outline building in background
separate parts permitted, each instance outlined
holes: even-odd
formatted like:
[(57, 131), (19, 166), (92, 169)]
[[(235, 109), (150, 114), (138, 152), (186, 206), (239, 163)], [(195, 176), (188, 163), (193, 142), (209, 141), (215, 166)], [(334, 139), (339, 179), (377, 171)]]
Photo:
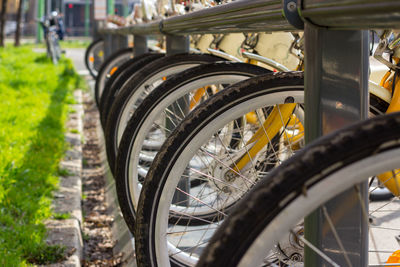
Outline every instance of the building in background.
[[(38, 27), (36, 19), (38, 19), (39, 14), (38, 9), (38, 1), (44, 1), (44, 8), (45, 6), (44, 14), (48, 14), (52, 11), (56, 10), (62, 14), (64, 18), (64, 22), (67, 36), (84, 36), (88, 34), (90, 35), (94, 24), (93, 15), (93, 0), (24, 0), (22, 24), (22, 32), (24, 37), (32, 37), (36, 36)], [(10, 36), (14, 34), (16, 27), (16, 23), (15, 23), (18, 4), (20, 0), (8, 0), (7, 13), (6, 34)], [(123, 3), (127, 4), (128, 14), (132, 11), (135, 4), (140, 3), (140, 0), (114, 0), (115, 4), (114, 10), (117, 15), (123, 15)], [(89, 12), (85, 11), (87, 7)], [(88, 28), (85, 27), (85, 21)]]
[[(64, 19), (67, 35), (72, 36), (85, 36), (85, 14), (86, 0), (63, 0), (61, 1), (53, 0), (53, 6), (59, 9), (63, 13)], [(140, 0), (114, 0), (115, 4), (114, 12), (118, 15), (123, 16), (123, 2), (126, 2), (128, 5), (128, 15), (133, 10), (133, 6), (137, 3), (140, 3)], [(89, 28), (92, 29), (94, 21), (93, 18), (93, 1), (88, 1), (90, 6), (89, 8), (90, 12), (89, 23)], [(58, 4), (54, 2), (63, 2)]]

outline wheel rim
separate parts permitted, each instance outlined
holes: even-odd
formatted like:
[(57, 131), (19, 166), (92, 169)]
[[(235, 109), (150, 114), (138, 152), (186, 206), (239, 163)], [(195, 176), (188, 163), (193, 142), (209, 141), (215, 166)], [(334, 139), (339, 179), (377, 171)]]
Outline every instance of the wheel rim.
[[(99, 43), (95, 44), (91, 50), (91, 52), (89, 55), (88, 65), (90, 69), (95, 76), (97, 76), (99, 70), (104, 60), (104, 51), (103, 53), (104, 42), (97, 42)], [(89, 60), (92, 58), (94, 60)]]
[(143, 100), (155, 87), (162, 83), (164, 77), (167, 77), (180, 72), (186, 69), (197, 66), (200, 64), (190, 63), (171, 67), (161, 71), (148, 78), (147, 80), (143, 81), (141, 85), (137, 87), (129, 98), (124, 107), (121, 111), (117, 120), (116, 127), (116, 136), (114, 144), (114, 150), (117, 154), (118, 147), (122, 138), (124, 131), (129, 120), (132, 115)]
[[(169, 230), (169, 212), (174, 193), (174, 190), (177, 185), (182, 174), (193, 155), (192, 152), (185, 150), (180, 155), (178, 161), (180, 162), (179, 166), (174, 165), (168, 173), (168, 177), (164, 186), (164, 188), (160, 194), (160, 200), (156, 210), (152, 215), (151, 221), (155, 221), (155, 234), (149, 238), (154, 240), (157, 261), (160, 266), (168, 262), (169, 254), (176, 254), (173, 258), (182, 262), (187, 263), (191, 265), (193, 254), (183, 253), (177, 253), (178, 246), (180, 245), (163, 238), (171, 234)], [(256, 98), (251, 98), (251, 106), (249, 109), (249, 103), (244, 102), (238, 105), (238, 110), (243, 114), (238, 114), (234, 112), (227, 114), (223, 114), (212, 120), (218, 121), (218, 125), (226, 124), (230, 121), (234, 120), (253, 109), (261, 108), (269, 104), (284, 103), (288, 95), (288, 92), (276, 92), (272, 98), (270, 93), (268, 96), (260, 96)], [(198, 144), (202, 144), (206, 142), (208, 137), (214, 133), (216, 129), (208, 129), (209, 132), (204, 132), (200, 129), (196, 141)], [(221, 223), (220, 219), (213, 224), (209, 224), (208, 229), (205, 229), (202, 238), (210, 236), (217, 226)], [(294, 91), (289, 94), (295, 99), (295, 103), (303, 103), (303, 91)], [(199, 149), (201, 145), (195, 145), (193, 139), (189, 142), (191, 148), (195, 150)], [(288, 88), (296, 90), (295, 87), (281, 87), (276, 90)], [(197, 247), (203, 246), (203, 242), (198, 242)], [(301, 85), (297, 88), (303, 88)], [(225, 214), (220, 215), (225, 217)]]
[[(180, 99), (185, 96), (192, 93), (198, 89), (208, 85), (236, 83), (245, 79), (249, 78), (249, 76), (239, 75), (219, 74), (221, 75), (214, 75), (210, 77), (204, 77), (187, 83), (168, 95), (162, 102), (157, 104), (151, 111), (149, 115), (146, 115), (146, 119), (140, 127), (133, 142), (130, 146), (129, 157), (128, 156), (126, 166), (128, 166), (127, 174), (127, 182), (129, 189), (128, 193), (133, 202), (133, 209), (136, 210), (141, 188), (142, 187), (139, 176), (145, 177), (152, 161), (152, 159), (147, 161), (147, 165), (140, 164), (141, 154), (143, 151), (143, 145), (149, 141), (149, 135), (155, 132), (151, 132), (149, 131), (160, 125), (155, 125), (161, 116), (167, 116), (166, 109), (174, 103), (176, 99)], [(162, 136), (153, 140), (158, 140), (161, 145), (169, 135), (166, 129)], [(140, 173), (143, 169), (146, 173)], [(182, 114), (181, 119), (183, 118), (184, 114)]]
[[(277, 215), (257, 237), (241, 259), (239, 266), (244, 266), (262, 264), (265, 257), (265, 252), (272, 248), (282, 237), (282, 233), (288, 233), (304, 216), (310, 213), (324, 203), (340, 193), (360, 183), (373, 176), (386, 171), (396, 169), (399, 165), (398, 159), (400, 155), (400, 147), (395, 149), (381, 153), (382, 154), (372, 155), (362, 160), (341, 169), (328, 176), (322, 181), (312, 187), (307, 189), (307, 197), (303, 195), (296, 197), (296, 201), (291, 201), (287, 206), (284, 213)], [(378, 263), (374, 257), (375, 252), (370, 252), (369, 259), (372, 264), (383, 264), (382, 262)], [(388, 258), (380, 256), (381, 260)]]
[(108, 78), (108, 76), (110, 72), (114, 67), (118, 67), (120, 66), (132, 57), (132, 55), (131, 53), (127, 54), (123, 54), (116, 57), (111, 61), (107, 64), (106, 68), (103, 70), (103, 74), (100, 78), (98, 88), (98, 96), (100, 100), (102, 94), (104, 90), (104, 87)]

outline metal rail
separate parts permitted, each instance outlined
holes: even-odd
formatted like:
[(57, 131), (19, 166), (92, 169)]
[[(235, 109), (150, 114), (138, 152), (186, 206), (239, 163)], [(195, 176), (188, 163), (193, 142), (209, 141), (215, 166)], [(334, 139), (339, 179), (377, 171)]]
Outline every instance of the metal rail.
[[(102, 33), (122, 34), (123, 35), (131, 34), (138, 35), (161, 34), (186, 35), (191, 34), (218, 33), (241, 32), (256, 32), (275, 31), (296, 30), (285, 18), (281, 0), (242, 0), (194, 12), (184, 15), (169, 18), (158, 21), (112, 29), (100, 29)], [(322, 2), (318, 0), (293, 0), (300, 16), (303, 20), (320, 27), (325, 27), (331, 29), (355, 29), (388, 28), (400, 29), (400, 0), (326, 0)]]

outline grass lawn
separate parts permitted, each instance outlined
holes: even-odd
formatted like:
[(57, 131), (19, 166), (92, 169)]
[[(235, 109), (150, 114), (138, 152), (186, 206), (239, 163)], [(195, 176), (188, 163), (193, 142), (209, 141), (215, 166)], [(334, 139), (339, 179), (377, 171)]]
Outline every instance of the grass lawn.
[(66, 149), (66, 144), (64, 140), (64, 124), (67, 114), (67, 103), (73, 103), (72, 92), (82, 81), (75, 72), (70, 61), (64, 59), (55, 67), (45, 55), (32, 52), (29, 47), (15, 48), (9, 46), (0, 50), (0, 266), (22, 266), (32, 264), (40, 264), (48, 260), (61, 249), (57, 247), (52, 247), (45, 244), (46, 233), (43, 221), (53, 215), (50, 208), (52, 192), (57, 187), (59, 170), (58, 165)]
[[(81, 40), (75, 39), (77, 40), (65, 39), (67, 40), (60, 41), (60, 46), (62, 49), (75, 48), (86, 48), (90, 45), (91, 41), (86, 39)], [(42, 40), (42, 42), (38, 44), (36, 44), (34, 39), (30, 39), (25, 42), (24, 42), (22, 46), (26, 47), (37, 48), (46, 48), (45, 44)], [(14, 44), (14, 40), (12, 39), (8, 39), (7, 38), (6, 43), (7, 48), (13, 46)]]

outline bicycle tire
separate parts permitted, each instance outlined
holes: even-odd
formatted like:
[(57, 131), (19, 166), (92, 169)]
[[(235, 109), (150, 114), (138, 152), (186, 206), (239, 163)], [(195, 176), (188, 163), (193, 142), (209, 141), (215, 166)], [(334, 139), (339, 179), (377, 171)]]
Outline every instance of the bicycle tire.
[[(400, 113), (394, 113), (388, 115), (376, 117), (356, 124), (334, 132), (313, 142), (303, 150), (285, 162), (259, 183), (253, 189), (240, 203), (217, 231), (210, 242), (197, 266), (201, 267), (210, 266), (255, 266), (263, 261), (263, 255), (286, 233), (302, 218), (333, 197), (351, 188), (370, 177), (382, 172), (399, 168), (398, 158), (400, 154), (400, 146), (398, 140), (398, 133), (400, 129)], [(280, 224), (284, 212), (286, 216), (286, 220), (291, 223)], [(303, 203), (298, 213), (293, 208), (302, 201)], [(264, 253), (254, 248), (262, 242)], [(329, 190), (325, 187), (330, 183)], [(273, 238), (270, 231), (274, 231)], [(317, 188), (320, 192), (316, 193)]]
[[(289, 100), (295, 103), (303, 103), (304, 92), (303, 73), (280, 73), (276, 74), (267, 74), (235, 84), (219, 92), (190, 113), (168, 138), (153, 162), (144, 182), (140, 196), (137, 213), (137, 219), (135, 227), (135, 237), (138, 266), (193, 266), (196, 261), (193, 255), (198, 253), (199, 246), (192, 251), (190, 255), (184, 255), (183, 251), (176, 246), (171, 248), (166, 240), (167, 230), (161, 224), (168, 222), (169, 206), (172, 197), (165, 194), (174, 194), (174, 189), (168, 193), (171, 188), (175, 188), (180, 176), (194, 153), (223, 125), (251, 111), (270, 105), (274, 105)], [(168, 248), (175, 256), (168, 257)], [(202, 239), (204, 234), (199, 233)], [(203, 243), (200, 239), (197, 243)], [(159, 202), (162, 197), (163, 201)]]
[[(218, 121), (230, 116), (234, 118), (229, 113), (234, 111), (235, 103), (243, 109), (243, 114), (271, 100), (273, 94), (278, 95), (279, 91), (285, 92), (285, 98), (279, 100), (282, 104), (286, 98), (290, 101), (295, 98), (295, 103), (302, 98), (298, 95), (291, 97), (297, 91), (288, 89), (292, 85), (300, 86), (303, 95), (302, 73), (282, 73), (265, 75), (236, 84), (220, 92), (198, 108), (187, 117), (167, 140), (158, 154), (147, 176), (140, 196), (135, 234), (136, 242), (136, 249), (140, 264), (151, 266), (165, 266), (165, 251), (161, 257), (155, 250), (168, 247), (166, 240), (159, 240), (155, 233), (161, 233), (162, 236), (166, 235), (165, 229), (160, 230), (157, 224), (168, 221), (172, 214), (165, 213), (168, 208), (166, 202), (171, 200), (168, 191), (173, 193), (176, 183), (168, 180), (173, 176), (180, 176), (186, 163), (185, 158), (193, 156), (190, 151), (196, 151), (204, 140), (203, 131), (207, 126), (211, 129), (207, 131), (208, 136), (220, 126)], [(182, 259), (171, 258), (169, 263), (173, 266), (187, 266), (195, 263), (183, 263)], [(227, 206), (223, 213), (229, 213), (231, 206)], [(157, 213), (164, 214), (163, 218), (157, 218)], [(187, 215), (193, 221), (197, 219)], [(156, 244), (164, 243), (162, 246)], [(264, 99), (262, 101), (256, 98)]]
[[(135, 214), (135, 208), (139, 194), (135, 196), (130, 192), (138, 192), (139, 188), (140, 179), (136, 173), (140, 166), (130, 166), (136, 158), (139, 163), (141, 151), (154, 153), (156, 149), (152, 148), (148, 150), (143, 149), (144, 138), (154, 126), (154, 121), (160, 117), (162, 112), (166, 113), (165, 109), (189, 94), (194, 90), (203, 87), (215, 84), (222, 83), (227, 85), (232, 84), (241, 80), (263, 74), (270, 71), (260, 67), (243, 63), (221, 62), (205, 64), (186, 70), (172, 77), (153, 90), (143, 101), (138, 108), (129, 121), (122, 137), (118, 153), (116, 167), (116, 187), (119, 204), (125, 220), (132, 234), (134, 230)], [(180, 114), (178, 120), (175, 116), (175, 123), (184, 118)], [(165, 136), (166, 138), (173, 129), (169, 129)], [(152, 163), (146, 160), (146, 165), (148, 166)], [(133, 187), (138, 188), (135, 190), (129, 190)]]
[(101, 122), (104, 130), (106, 123), (107, 119), (111, 106), (119, 92), (120, 89), (124, 87), (124, 84), (128, 83), (135, 73), (152, 61), (164, 56), (164, 54), (154, 53), (147, 53), (142, 55), (137, 56), (124, 63), (110, 78), (107, 82), (103, 91), (103, 93), (100, 99), (100, 104), (99, 109)]
[(101, 66), (97, 76), (94, 91), (95, 101), (97, 106), (99, 106), (100, 97), (101, 97), (105, 84), (110, 75), (110, 73), (116, 66), (117, 68), (120, 66), (131, 58), (133, 57), (133, 49), (131, 48), (125, 48), (120, 50), (119, 50), (112, 54), (107, 58), (105, 60)]
[(90, 43), (85, 52), (85, 65), (89, 72), (91, 76), (95, 79), (96, 79), (97, 75), (103, 60), (103, 56), (101, 62), (96, 63), (92, 68), (90, 65), (90, 56), (92, 52), (92, 50), (96, 49), (96, 47), (103, 47), (102, 51), (103, 49), (104, 51), (104, 40), (102, 39), (98, 39)]
[(58, 62), (57, 55), (56, 55), (55, 38), (54, 33), (50, 32), (49, 31), (49, 35), (50, 41), (49, 39), (50, 48), (49, 46), (50, 53), (50, 57), (52, 61), (52, 62), (55, 66)]
[(54, 45), (56, 54), (57, 62), (61, 59), (61, 54), (62, 54), (60, 45), (59, 40), (59, 38), (57, 34), (56, 34), (54, 38)]
[(125, 87), (120, 89), (118, 95), (112, 105), (107, 120), (105, 133), (106, 147), (106, 151), (109, 165), (112, 173), (115, 174), (115, 162), (119, 143), (123, 133), (123, 131), (135, 106), (144, 99), (145, 96), (148, 91), (152, 90), (151, 86), (156, 82), (162, 82), (162, 78), (170, 76), (188, 68), (202, 64), (218, 61), (223, 61), (225, 60), (212, 55), (204, 54), (176, 54), (178, 55), (166, 56), (156, 60), (147, 65), (135, 74), (133, 78), (127, 83)]

